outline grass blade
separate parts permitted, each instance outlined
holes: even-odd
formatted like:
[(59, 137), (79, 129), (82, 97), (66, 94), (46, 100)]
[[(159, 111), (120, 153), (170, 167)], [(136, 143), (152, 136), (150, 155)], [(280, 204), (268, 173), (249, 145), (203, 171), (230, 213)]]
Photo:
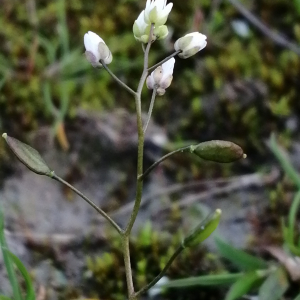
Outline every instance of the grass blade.
[(289, 235), (288, 233), (289, 238), (289, 242), (295, 245), (294, 238), (295, 240), (295, 223), (297, 215), (300, 205), (300, 192), (299, 190), (293, 200), (292, 204), (290, 208), (289, 215), (289, 231), (288, 229)]
[(230, 285), (243, 276), (243, 273), (236, 273), (234, 274), (225, 274), (207, 275), (203, 276), (186, 278), (182, 279), (172, 280), (167, 283), (162, 285), (161, 287), (168, 288), (179, 288), (183, 287), (200, 286), (205, 286), (226, 285)]
[(24, 278), (26, 286), (26, 300), (35, 300), (35, 294), (31, 278), (26, 268), (18, 257), (12, 253), (13, 252), (8, 251), (8, 255), (9, 255), (11, 259), (17, 267), (18, 269), (21, 273)]
[(294, 299), (295, 300), (300, 300), (300, 294)]
[(267, 263), (263, 260), (255, 257), (241, 250), (235, 248), (218, 238), (216, 238), (216, 244), (217, 246), (219, 251), (223, 257), (231, 261), (234, 265), (243, 270), (250, 271), (254, 271), (260, 269), (267, 269), (268, 267)]
[(271, 134), (270, 141), (269, 145), (271, 150), (276, 157), (285, 173), (286, 173), (298, 188), (300, 189), (300, 176), (294, 168), (288, 158), (284, 150), (278, 145), (276, 141), (275, 134)]
[(2, 212), (0, 208), (0, 246), (2, 253), (5, 266), (8, 276), (12, 288), (13, 294), (13, 299), (16, 300), (23, 300), (20, 289), (19, 285), (14, 268), (13, 264), (8, 253), (9, 252), (8, 250), (6, 241), (4, 233), (4, 217)]
[(277, 270), (270, 275), (269, 276), (262, 285), (259, 291), (259, 299), (262, 300), (277, 300), (282, 299), (282, 297), (288, 288), (289, 284), (286, 273), (283, 268), (278, 268)]
[(259, 281), (262, 281), (262, 277), (256, 272), (254, 271), (250, 271), (252, 272), (247, 273), (234, 283), (227, 294), (225, 300), (234, 300), (238, 299), (249, 292)]

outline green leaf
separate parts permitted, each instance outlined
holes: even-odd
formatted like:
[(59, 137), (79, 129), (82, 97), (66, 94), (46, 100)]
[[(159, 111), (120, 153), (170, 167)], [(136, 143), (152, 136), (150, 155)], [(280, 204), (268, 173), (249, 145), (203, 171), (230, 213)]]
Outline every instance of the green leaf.
[(36, 173), (42, 175), (46, 175), (51, 177), (52, 173), (52, 172), (38, 152), (27, 144), (23, 143), (16, 139), (12, 137), (9, 137), (5, 132), (2, 136), (6, 141), (9, 147), (20, 161), (31, 170)]
[(298, 213), (300, 205), (300, 192), (299, 190), (293, 200), (292, 204), (289, 211), (289, 228), (288, 233), (289, 231), (288, 238), (288, 242), (294, 245), (295, 243), (294, 238), (295, 240), (295, 230), (297, 213)]
[(214, 232), (218, 225), (220, 221), (221, 214), (221, 210), (216, 208), (215, 212), (210, 215), (206, 218), (195, 228), (191, 234), (184, 239), (183, 243), (182, 243), (184, 247), (192, 247), (196, 245), (197, 245), (205, 240)]
[(225, 300), (235, 300), (241, 297), (247, 293), (258, 283), (262, 280), (262, 278), (257, 272), (253, 271), (247, 273), (235, 282), (231, 287), (226, 296)]
[(9, 250), (8, 250), (4, 232), (4, 216), (2, 211), (0, 208), (0, 246), (2, 253), (5, 266), (11, 286), (12, 287), (13, 295), (14, 300), (21, 300), (23, 299), (21, 294), (20, 289), (16, 275), (13, 264), (10, 258), (9, 254)]
[(18, 269), (21, 273), (25, 280), (26, 288), (26, 300), (35, 300), (35, 294), (31, 278), (26, 268), (18, 257), (11, 252), (9, 250), (8, 253), (11, 259), (17, 267)]
[(244, 154), (243, 149), (239, 146), (233, 143), (228, 141), (216, 140), (204, 142), (194, 146), (190, 146), (190, 152), (206, 160), (218, 162), (223, 163), (229, 163), (246, 157), (246, 154)]
[(219, 251), (223, 257), (229, 260), (240, 269), (248, 271), (252, 271), (260, 269), (266, 269), (268, 268), (268, 264), (264, 261), (251, 255), (250, 255), (243, 251), (235, 248), (218, 238), (216, 238), (216, 244), (218, 248)]
[(12, 300), (12, 299), (6, 296), (2, 295), (0, 295), (0, 300)]
[(275, 134), (272, 134), (270, 138), (270, 144), (269, 142), (270, 148), (271, 150), (278, 160), (285, 173), (286, 173), (298, 188), (300, 188), (300, 177), (298, 173), (294, 168), (288, 158), (287, 155), (283, 149), (278, 145), (276, 141)]
[(280, 300), (288, 288), (289, 286), (287, 275), (283, 268), (279, 268), (274, 272), (269, 275), (269, 276), (262, 285), (259, 290), (259, 299), (262, 300)]
[(195, 286), (206, 286), (225, 285), (229, 285), (233, 283), (237, 280), (242, 276), (243, 276), (243, 273), (236, 273), (234, 274), (224, 274), (208, 275), (196, 277), (191, 277), (182, 279), (172, 280), (167, 283), (162, 285), (162, 287), (169, 288), (177, 288)]
[(296, 295), (296, 298), (293, 300), (300, 300), (300, 295), (299, 293), (297, 297)]

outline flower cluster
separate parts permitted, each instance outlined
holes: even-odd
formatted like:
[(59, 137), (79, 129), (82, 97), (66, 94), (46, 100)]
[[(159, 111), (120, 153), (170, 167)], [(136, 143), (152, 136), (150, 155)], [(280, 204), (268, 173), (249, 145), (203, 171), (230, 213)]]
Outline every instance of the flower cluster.
[(166, 4), (166, 0), (147, 0), (145, 10), (142, 11), (134, 23), (133, 28), (134, 37), (139, 41), (146, 43), (149, 41), (149, 36), (152, 25), (153, 27), (153, 31), (151, 39), (152, 42), (156, 39), (164, 39), (168, 34), (168, 29), (166, 25), (164, 25), (166, 22), (173, 5), (173, 3)]
[[(172, 56), (178, 55), (181, 58), (185, 59), (191, 57), (201, 50), (207, 45), (206, 36), (198, 32), (192, 32), (178, 39), (174, 44), (175, 53), (167, 60), (155, 69), (148, 77), (146, 82), (148, 89), (154, 89), (158, 95), (162, 95), (165, 93), (165, 89), (169, 87), (172, 81), (175, 60)], [(133, 32), (135, 39), (145, 44), (154, 42), (155, 40), (164, 39), (168, 34), (168, 29), (165, 24), (173, 6), (173, 2), (167, 4), (167, 0), (147, 0), (145, 9), (140, 13), (133, 26)], [(106, 65), (112, 62), (112, 55), (109, 49), (103, 40), (98, 35), (90, 31), (84, 35), (84, 42), (86, 50), (85, 54), (89, 62), (95, 67), (101, 67), (103, 63)], [(152, 34), (150, 38), (150, 33)]]

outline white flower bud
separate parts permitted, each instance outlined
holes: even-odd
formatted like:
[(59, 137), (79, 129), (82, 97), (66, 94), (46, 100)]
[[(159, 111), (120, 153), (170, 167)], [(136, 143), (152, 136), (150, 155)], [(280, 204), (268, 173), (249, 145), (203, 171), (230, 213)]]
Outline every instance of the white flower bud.
[(133, 27), (133, 31), (135, 39), (144, 43), (147, 43), (149, 39), (149, 35), (151, 26), (151, 24), (149, 24), (145, 23), (144, 16), (144, 10), (143, 10), (135, 21)]
[(182, 52), (178, 54), (179, 57), (185, 59), (195, 54), (201, 50), (207, 45), (206, 36), (198, 32), (195, 32), (188, 34), (181, 38), (180, 38), (175, 42), (174, 47), (176, 51), (177, 51), (181, 50)]
[(99, 36), (93, 32), (90, 31), (84, 35), (84, 43), (86, 50), (85, 54), (87, 59), (93, 66), (94, 67), (100, 67), (103, 65), (98, 61), (103, 60), (105, 64), (110, 64), (112, 60), (112, 55), (109, 49), (105, 43), (100, 36)]
[(163, 71), (162, 66), (160, 66), (156, 68), (153, 72), (153, 79), (155, 83), (155, 84), (159, 84), (161, 79), (162, 79), (163, 73)]
[(154, 28), (154, 32), (153, 33), (156, 38), (156, 39), (160, 40), (165, 38), (168, 34), (168, 29), (166, 25), (162, 25)]
[(173, 77), (173, 75), (172, 77), (175, 62), (175, 58), (172, 58), (155, 69), (148, 77), (146, 82), (148, 89), (152, 89), (156, 88), (157, 89), (157, 93), (158, 95), (162, 95), (165, 93), (165, 89), (169, 87), (172, 81)]
[(146, 7), (144, 13), (145, 23), (150, 24), (154, 23), (156, 27), (157, 26), (160, 26), (165, 24), (167, 20), (169, 14), (172, 8), (173, 4), (174, 3), (168, 3), (170, 4), (166, 5), (166, 0), (147, 0), (146, 5)]

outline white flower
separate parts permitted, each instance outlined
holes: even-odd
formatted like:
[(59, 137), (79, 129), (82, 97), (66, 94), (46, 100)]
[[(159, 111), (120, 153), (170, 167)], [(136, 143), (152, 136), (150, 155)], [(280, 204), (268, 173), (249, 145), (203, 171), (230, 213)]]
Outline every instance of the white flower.
[(84, 43), (86, 51), (85, 53), (88, 60), (93, 66), (94, 67), (100, 67), (103, 65), (98, 61), (103, 60), (105, 64), (110, 64), (112, 60), (112, 55), (109, 49), (101, 37), (91, 31), (90, 31), (84, 35)]
[(198, 32), (194, 32), (189, 34), (188, 34), (181, 38), (180, 38), (175, 42), (174, 47), (176, 51), (181, 50), (182, 52), (178, 54), (179, 57), (185, 59), (195, 54), (201, 50), (207, 45), (206, 36)]
[(162, 95), (165, 93), (165, 89), (169, 87), (172, 81), (173, 77), (173, 71), (175, 62), (175, 58), (172, 58), (155, 69), (148, 77), (146, 82), (148, 89), (157, 89), (157, 93), (158, 95)]
[(146, 7), (144, 13), (145, 22), (148, 24), (154, 23), (156, 27), (157, 26), (164, 25), (166, 22), (173, 5), (173, 3), (168, 3), (170, 4), (166, 5), (166, 0), (147, 0), (146, 5)]

